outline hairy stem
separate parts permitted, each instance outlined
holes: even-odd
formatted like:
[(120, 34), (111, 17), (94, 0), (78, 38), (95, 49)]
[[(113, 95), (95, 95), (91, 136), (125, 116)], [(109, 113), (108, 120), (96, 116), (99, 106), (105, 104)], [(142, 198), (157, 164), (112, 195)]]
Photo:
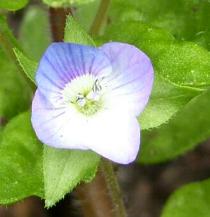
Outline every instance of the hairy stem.
[(98, 9), (97, 13), (93, 22), (90, 29), (90, 34), (92, 35), (96, 35), (100, 34), (101, 28), (106, 21), (107, 19), (107, 15), (110, 3), (111, 3), (111, 0), (101, 0), (101, 2)]
[(127, 216), (126, 212), (122, 198), (122, 196), (118, 182), (118, 181), (114, 172), (112, 163), (110, 161), (103, 159), (102, 162), (102, 171), (104, 175), (109, 193), (110, 198), (111, 198), (114, 210), (113, 211), (115, 215), (113, 216), (118, 217), (125, 217)]
[(81, 185), (77, 190), (77, 195), (81, 202), (81, 205), (84, 217), (125, 217), (127, 216), (123, 202), (122, 197), (118, 183), (114, 173), (112, 163), (108, 161), (103, 159), (101, 165), (100, 169), (95, 179), (90, 183)]

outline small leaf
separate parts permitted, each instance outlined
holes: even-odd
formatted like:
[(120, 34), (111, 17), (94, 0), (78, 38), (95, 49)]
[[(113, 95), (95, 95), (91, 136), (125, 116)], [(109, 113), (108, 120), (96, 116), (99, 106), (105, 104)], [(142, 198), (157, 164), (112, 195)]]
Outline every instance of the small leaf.
[(52, 7), (56, 7), (54, 8), (61, 7), (69, 7), (73, 5), (74, 4), (82, 4), (87, 3), (95, 0), (43, 0), (44, 3)]
[(8, 59), (3, 51), (0, 48), (0, 79), (1, 83), (0, 88), (0, 118), (6, 119), (7, 121), (11, 118), (16, 115), (20, 112), (25, 111), (29, 106), (31, 102), (32, 91), (29, 88), (26, 83), (22, 78), (19, 73), (20, 73), (17, 68), (15, 64)]
[(37, 140), (30, 123), (30, 117), (29, 113), (23, 113), (10, 121), (5, 128), (2, 134), (2, 139), (0, 145), (0, 199), (0, 204), (10, 204), (22, 199), (31, 195), (36, 195), (43, 198), (42, 166), (42, 146), (38, 140)]
[(204, 181), (190, 184), (184, 186), (179, 189), (172, 194), (163, 210), (161, 217), (209, 217), (210, 209), (210, 181), (209, 179)]
[(14, 52), (19, 63), (25, 73), (31, 80), (32, 81), (35, 83), (35, 75), (38, 65), (38, 63), (32, 60), (27, 57), (20, 51), (16, 48), (14, 48)]
[(91, 37), (87, 34), (81, 26), (76, 22), (72, 16), (68, 16), (66, 22), (65, 32), (64, 39), (65, 42), (76, 43), (78, 44), (89, 45), (95, 46), (95, 44)]
[(98, 155), (92, 152), (88, 151), (66, 150), (61, 150), (45, 146), (44, 149), (44, 172), (45, 194), (45, 203), (48, 208), (54, 205), (58, 201), (63, 198), (66, 193), (71, 192), (74, 187), (83, 181), (90, 181), (95, 175), (97, 168), (100, 159)]
[(13, 35), (12, 32), (9, 27), (7, 23), (7, 20), (5, 16), (0, 15), (0, 45), (1, 47), (7, 55), (10, 52), (9, 56), (12, 52), (13, 47), (18, 47), (16, 48), (21, 49), (19, 45), (19, 44), (16, 39)]
[(210, 98), (210, 88), (206, 91), (192, 100), (169, 121), (168, 124), (164, 125), (159, 128), (149, 131), (143, 132), (142, 139), (142, 149), (140, 155), (140, 161), (144, 163), (157, 163), (172, 159), (192, 149), (201, 142), (202, 142), (209, 138), (210, 134)]
[(25, 7), (28, 2), (28, 0), (14, 0), (16, 1), (12, 0), (1, 0), (0, 3), (0, 8), (6, 9), (9, 10), (18, 10), (24, 7)]
[(47, 10), (44, 10), (43, 8), (36, 6), (30, 6), (27, 10), (21, 23), (19, 34), (19, 40), (22, 47), (25, 52), (28, 56), (37, 60), (39, 60), (46, 49), (51, 42), (51, 38), (50, 29)]
[(191, 99), (203, 92), (198, 90), (191, 88), (177, 86), (168, 81), (166, 81), (158, 76), (157, 75), (153, 86), (153, 91), (148, 104), (146, 108), (143, 112), (138, 118), (140, 123), (141, 127), (142, 130), (149, 129), (157, 127), (163, 123), (166, 123), (175, 113), (186, 105)]

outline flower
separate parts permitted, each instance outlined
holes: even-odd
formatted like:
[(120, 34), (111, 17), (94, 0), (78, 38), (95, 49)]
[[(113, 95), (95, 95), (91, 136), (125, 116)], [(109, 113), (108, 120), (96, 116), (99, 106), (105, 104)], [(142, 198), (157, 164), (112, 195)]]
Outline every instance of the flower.
[(115, 42), (107, 43), (98, 48), (69, 43), (60, 42), (51, 44), (41, 59), (36, 75), (37, 88), (32, 105), (32, 124), (38, 138), (47, 145), (58, 148), (69, 149), (80, 149), (85, 150), (89, 149), (115, 162), (126, 164), (135, 160), (139, 149), (140, 141), (140, 128), (137, 117), (143, 110), (147, 104), (152, 87), (153, 81), (153, 68), (149, 58), (141, 51), (135, 47), (128, 44)]

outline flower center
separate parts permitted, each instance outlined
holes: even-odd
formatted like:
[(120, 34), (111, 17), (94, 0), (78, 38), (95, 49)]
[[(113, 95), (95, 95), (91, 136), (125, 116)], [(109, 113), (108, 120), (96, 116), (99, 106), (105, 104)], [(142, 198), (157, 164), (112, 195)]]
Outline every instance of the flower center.
[(92, 115), (99, 111), (103, 104), (102, 95), (102, 87), (99, 79), (92, 75), (85, 75), (78, 77), (73, 80), (68, 84), (66, 86), (63, 91), (63, 95), (65, 102), (69, 103), (81, 113), (87, 116)]

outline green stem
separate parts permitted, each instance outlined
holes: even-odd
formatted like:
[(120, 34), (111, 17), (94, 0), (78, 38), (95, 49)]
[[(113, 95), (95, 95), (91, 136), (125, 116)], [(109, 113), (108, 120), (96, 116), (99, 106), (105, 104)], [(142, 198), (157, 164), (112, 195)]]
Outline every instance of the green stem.
[(77, 188), (76, 193), (77, 196), (80, 200), (81, 204), (81, 208), (84, 217), (125, 217), (127, 216), (122, 199), (122, 197), (118, 183), (113, 170), (112, 163), (108, 161), (103, 159), (101, 163), (101, 166), (95, 179), (90, 183), (79, 185), (81, 186)]
[(92, 35), (96, 35), (100, 34), (101, 28), (106, 21), (107, 19), (107, 15), (110, 3), (111, 3), (111, 0), (101, 0), (101, 2), (98, 9), (97, 13), (93, 22), (90, 29), (90, 34)]
[(113, 207), (114, 208), (113, 211), (115, 215), (113, 216), (118, 217), (125, 217), (127, 216), (126, 212), (122, 198), (122, 196), (118, 182), (114, 172), (112, 163), (110, 161), (103, 159), (102, 162), (102, 170), (104, 174), (107, 185), (108, 190), (112, 201)]

